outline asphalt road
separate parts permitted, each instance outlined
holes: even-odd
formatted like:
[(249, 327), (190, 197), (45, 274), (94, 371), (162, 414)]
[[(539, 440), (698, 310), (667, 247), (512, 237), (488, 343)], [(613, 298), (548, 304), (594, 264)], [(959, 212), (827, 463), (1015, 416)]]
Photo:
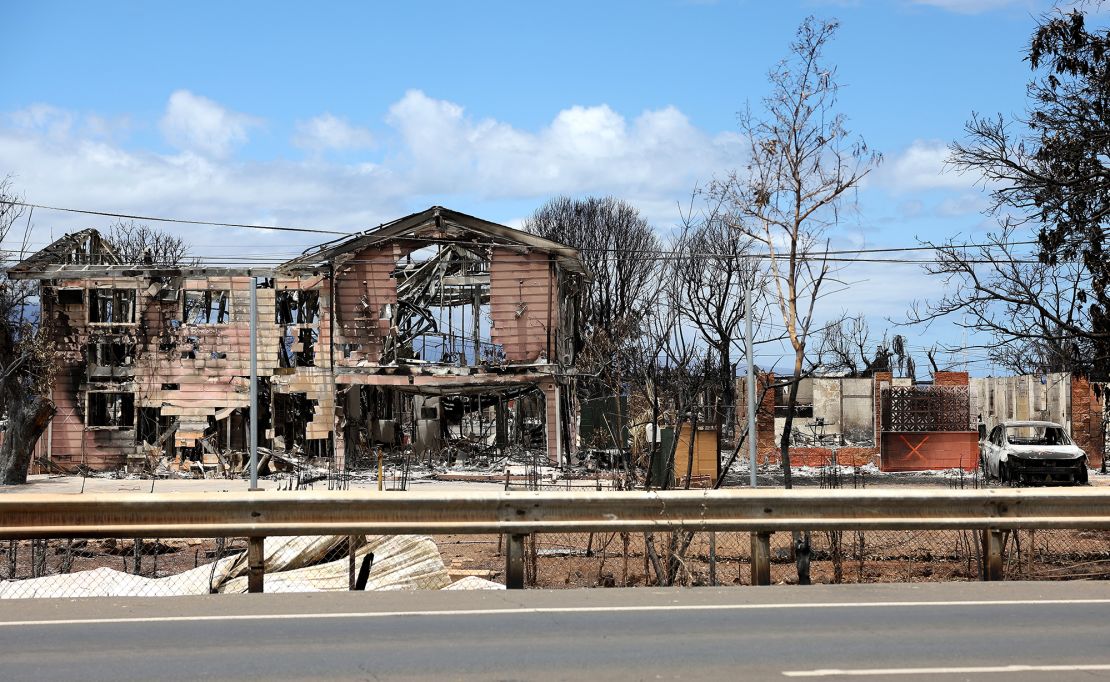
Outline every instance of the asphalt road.
[(932, 584), (904, 585), (494, 592), (350, 593), (286, 595), (238, 595), (151, 599), (27, 600), (0, 602), (0, 678), (9, 680), (382, 679), (582, 680), (645, 679), (757, 679), (1026, 680), (1110, 679), (1110, 583)]

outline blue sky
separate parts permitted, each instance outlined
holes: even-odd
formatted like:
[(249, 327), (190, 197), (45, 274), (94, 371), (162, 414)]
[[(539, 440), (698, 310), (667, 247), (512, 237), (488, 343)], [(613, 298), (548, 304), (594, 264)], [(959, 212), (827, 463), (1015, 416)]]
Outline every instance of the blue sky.
[[(766, 94), (766, 71), (784, 56), (797, 25), (808, 15), (839, 18), (842, 28), (827, 55), (844, 86), (839, 102), (853, 129), (886, 157), (859, 194), (859, 210), (831, 236), (837, 246), (895, 246), (987, 229), (983, 195), (970, 178), (943, 173), (944, 152), (972, 111), (1021, 113), (1029, 72), (1022, 55), (1037, 16), (1051, 7), (1041, 0), (865, 0), (834, 2), (477, 2), (409, 3), (153, 2), (69, 3), (9, 2), (0, 61), (5, 67), (0, 97), (0, 169), (35, 204), (259, 224), (309, 225), (342, 230), (363, 229), (435, 203), (514, 225), (554, 194), (611, 194), (634, 203), (664, 233), (694, 188), (742, 164), (735, 112)], [(856, 267), (842, 275), (856, 287), (825, 302), (827, 314), (864, 312), (875, 320), (902, 315), (910, 299), (936, 293), (939, 285), (908, 266)], [(178, 229), (202, 257), (233, 254), (291, 255), (316, 240), (274, 233), (191, 227)], [(75, 227), (105, 227), (105, 220), (41, 211), (34, 215), (36, 245)], [(949, 326), (923, 333), (920, 346), (958, 334)]]

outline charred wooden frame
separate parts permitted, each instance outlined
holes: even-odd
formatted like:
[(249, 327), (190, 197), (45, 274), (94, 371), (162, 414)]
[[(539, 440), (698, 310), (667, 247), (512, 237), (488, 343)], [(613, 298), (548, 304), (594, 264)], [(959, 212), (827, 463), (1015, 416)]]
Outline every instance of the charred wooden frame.
[(578, 294), (587, 275), (575, 250), (502, 225), (434, 206), (371, 230), (321, 245), (272, 270), (192, 267), (123, 263), (95, 229), (67, 235), (10, 269), (12, 278), (40, 281), (44, 323), (54, 336), (61, 369), (52, 395), (58, 408), (47, 449), (58, 463), (106, 470), (121, 467), (236, 472), (241, 466), (247, 426), (249, 316), (246, 307), (253, 280), (258, 277), (259, 438), (265, 448), (292, 456), (325, 458), (341, 469), (374, 449), (443, 461), (466, 456), (500, 456), (523, 451), (538, 452), (543, 462), (568, 462), (576, 433), (571, 372), (578, 340)]

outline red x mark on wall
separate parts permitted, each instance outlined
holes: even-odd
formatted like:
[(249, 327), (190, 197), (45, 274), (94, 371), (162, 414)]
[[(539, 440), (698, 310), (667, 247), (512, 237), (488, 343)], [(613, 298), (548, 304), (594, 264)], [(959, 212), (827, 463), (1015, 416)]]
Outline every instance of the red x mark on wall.
[(912, 443), (907, 438), (905, 434), (899, 434), (899, 437), (907, 447), (908, 449), (904, 457), (907, 463), (915, 461), (923, 465), (928, 464), (927, 458), (925, 454), (920, 452), (920, 448), (929, 440), (929, 435), (922, 436), (916, 445)]

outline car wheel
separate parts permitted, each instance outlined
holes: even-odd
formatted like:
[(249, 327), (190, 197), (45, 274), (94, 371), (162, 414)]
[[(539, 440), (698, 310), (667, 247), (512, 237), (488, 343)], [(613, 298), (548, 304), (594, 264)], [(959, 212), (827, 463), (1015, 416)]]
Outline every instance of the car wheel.
[(1076, 475), (1075, 482), (1080, 485), (1086, 485), (1088, 482), (1088, 473), (1086, 465), (1082, 465)]
[(998, 467), (998, 479), (1001, 485), (1005, 485), (1009, 483), (1008, 473), (1006, 469), (1006, 463), (999, 460)]
[(984, 481), (989, 481), (990, 477), (990, 473), (986, 462), (982, 454), (979, 459), (979, 468), (981, 476)]

